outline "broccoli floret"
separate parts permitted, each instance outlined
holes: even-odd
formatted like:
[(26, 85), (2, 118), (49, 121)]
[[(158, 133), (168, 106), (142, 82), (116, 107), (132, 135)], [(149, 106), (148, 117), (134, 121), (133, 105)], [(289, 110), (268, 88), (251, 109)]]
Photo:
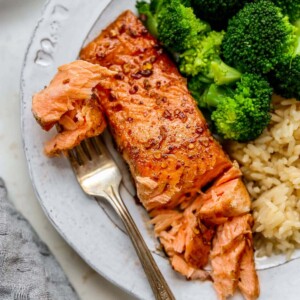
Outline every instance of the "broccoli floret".
[(288, 15), (291, 22), (293, 23), (300, 19), (300, 1), (298, 0), (271, 0), (275, 5), (282, 9), (283, 14)]
[(217, 30), (224, 29), (227, 27), (228, 20), (233, 16), (248, 2), (252, 2), (252, 0), (192, 0), (191, 2), (195, 12), (198, 17), (203, 20), (209, 22), (212, 27)]
[(300, 84), (299, 86), (300, 78), (300, 22), (298, 21), (295, 23), (296, 27), (296, 36), (293, 51), (287, 54), (284, 54), (280, 60), (276, 65), (274, 69), (268, 75), (269, 80), (276, 93), (286, 98), (295, 98), (300, 101)]
[(191, 0), (180, 0), (181, 4), (187, 7), (191, 7)]
[(284, 58), (282, 60), (270, 74), (269, 77), (271, 84), (274, 88), (275, 93), (283, 97), (288, 98), (295, 98), (300, 101), (300, 56), (298, 55), (294, 57), (287, 56)]
[(249, 141), (258, 137), (269, 123), (270, 121), (270, 107), (272, 91), (271, 87), (265, 79), (258, 75), (247, 73), (242, 75), (241, 80), (237, 82), (235, 86), (218, 86), (215, 84), (210, 85), (208, 89), (204, 93), (200, 99), (202, 107), (209, 107), (212, 111), (211, 117), (218, 134), (224, 138), (243, 142)]
[(197, 76), (197, 81), (206, 82), (214, 82), (219, 85), (230, 84), (240, 79), (241, 73), (235, 69), (228, 66), (221, 60), (220, 55), (220, 48), (224, 34), (224, 32), (211, 31), (207, 34), (198, 39), (198, 40), (193, 47), (183, 53), (180, 57), (180, 71), (184, 74), (188, 76)]
[(182, 52), (191, 47), (197, 39), (197, 36), (210, 30), (210, 26), (206, 23), (196, 18), (192, 8), (188, 7), (190, 1), (186, 0), (152, 0), (150, 4), (144, 1), (138, 2), (136, 6), (143, 22), (151, 34), (158, 38), (161, 43), (169, 49), (175, 52)]
[(183, 5), (177, 0), (171, 0), (169, 4), (163, 7), (158, 15), (158, 39), (168, 48), (176, 52), (180, 52), (184, 51), (192, 46), (198, 39), (198, 35), (206, 32), (210, 30), (210, 26), (206, 22), (202, 22), (201, 20), (197, 19), (192, 9)]
[(188, 88), (193, 97), (196, 101), (199, 107), (204, 108), (208, 108), (206, 104), (202, 102), (202, 98), (203, 94), (208, 88), (210, 86), (211, 82), (210, 80), (206, 80), (200, 76), (193, 76), (195, 77), (190, 77), (188, 80)]
[(284, 53), (289, 53), (293, 47), (295, 40), (295, 28), (290, 23), (288, 17), (283, 15), (280, 8), (277, 7), (269, 1), (265, 0), (260, 0), (246, 4), (230, 21), (222, 43), (222, 52), (225, 62), (243, 72), (248, 72), (260, 74), (265, 74), (272, 70), (282, 57)]

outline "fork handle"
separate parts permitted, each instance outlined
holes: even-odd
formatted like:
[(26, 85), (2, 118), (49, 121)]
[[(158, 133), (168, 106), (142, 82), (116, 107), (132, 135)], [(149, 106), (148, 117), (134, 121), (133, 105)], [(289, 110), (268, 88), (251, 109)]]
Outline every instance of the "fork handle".
[(167, 283), (162, 275), (145, 242), (132, 218), (130, 214), (119, 195), (118, 187), (110, 186), (105, 192), (110, 199), (113, 206), (115, 210), (118, 214), (122, 220), (129, 236), (133, 244), (148, 279), (156, 299), (159, 300), (176, 300), (170, 289)]

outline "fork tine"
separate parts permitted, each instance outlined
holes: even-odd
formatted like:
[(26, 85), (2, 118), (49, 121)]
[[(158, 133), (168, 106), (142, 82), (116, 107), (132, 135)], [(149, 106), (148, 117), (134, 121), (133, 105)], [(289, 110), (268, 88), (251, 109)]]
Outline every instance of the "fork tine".
[(95, 147), (100, 154), (101, 155), (105, 155), (109, 157), (111, 156), (109, 155), (108, 151), (104, 145), (103, 141), (100, 136), (99, 136), (92, 138), (92, 141)]
[(90, 158), (90, 160), (92, 160), (100, 155), (99, 151), (97, 151), (97, 150), (92, 142), (92, 140), (90, 139), (85, 139), (82, 143), (82, 145), (84, 149), (87, 153)]
[(79, 164), (76, 157), (74, 153), (74, 150), (72, 149), (68, 151), (67, 154), (69, 156), (67, 156), (72, 166), (76, 168), (80, 165)]
[(74, 152), (76, 156), (77, 160), (79, 164), (79, 165), (83, 165), (87, 160), (89, 160), (88, 156), (85, 153), (81, 145), (79, 145), (74, 148)]

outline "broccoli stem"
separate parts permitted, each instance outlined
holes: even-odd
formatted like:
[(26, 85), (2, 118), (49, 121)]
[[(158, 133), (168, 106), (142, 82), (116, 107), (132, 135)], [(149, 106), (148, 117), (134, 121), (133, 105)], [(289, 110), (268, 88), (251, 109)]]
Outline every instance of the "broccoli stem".
[(237, 70), (236, 69), (229, 66), (222, 61), (213, 61), (211, 64), (211, 69), (213, 74), (214, 80), (214, 82), (218, 85), (229, 85), (241, 79), (241, 73)]
[(229, 92), (224, 88), (215, 84), (211, 84), (205, 91), (200, 99), (200, 100), (202, 107), (208, 108), (208, 109), (212, 110), (216, 107), (217, 107), (220, 101), (225, 97), (229, 95)]
[(294, 56), (299, 55), (300, 53), (300, 20), (297, 20), (294, 24), (294, 25), (296, 28), (296, 42)]

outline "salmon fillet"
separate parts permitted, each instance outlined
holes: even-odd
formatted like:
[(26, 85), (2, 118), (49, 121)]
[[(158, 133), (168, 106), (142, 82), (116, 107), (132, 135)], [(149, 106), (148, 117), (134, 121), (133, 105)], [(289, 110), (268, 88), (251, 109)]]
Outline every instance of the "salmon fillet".
[[(119, 150), (128, 164), (137, 188), (138, 196), (145, 208), (149, 211), (156, 235), (170, 259), (172, 267), (188, 279), (213, 280), (215, 288), (220, 299), (227, 299), (238, 287), (247, 299), (256, 299), (260, 291), (254, 261), (251, 229), (252, 219), (250, 215), (250, 198), (241, 178), (241, 173), (237, 165), (231, 162), (218, 143), (212, 137), (204, 118), (187, 88), (186, 80), (180, 75), (175, 65), (132, 12), (126, 11), (94, 40), (81, 51), (80, 58), (85, 61), (79, 61), (63, 66), (48, 87), (33, 97), (33, 114), (45, 130), (58, 123), (63, 131), (45, 146), (45, 154), (52, 155), (75, 146), (85, 138), (100, 134), (105, 127), (107, 122)], [(203, 269), (210, 260), (213, 268), (212, 273)], [(77, 115), (85, 115), (78, 119)]]
[(186, 81), (179, 73), (175, 65), (132, 12), (128, 11), (124, 13), (94, 40), (82, 50), (80, 55), (81, 59), (106, 67), (119, 73), (109, 90), (98, 87), (98, 93), (104, 113), (108, 118), (109, 125), (119, 149), (129, 166), (137, 187), (138, 196), (147, 210), (162, 207), (174, 207), (183, 200), (186, 193), (196, 194), (201, 188), (218, 176), (226, 169), (230, 168), (232, 164), (219, 145), (212, 137), (207, 127), (207, 123), (196, 105), (187, 88)]

